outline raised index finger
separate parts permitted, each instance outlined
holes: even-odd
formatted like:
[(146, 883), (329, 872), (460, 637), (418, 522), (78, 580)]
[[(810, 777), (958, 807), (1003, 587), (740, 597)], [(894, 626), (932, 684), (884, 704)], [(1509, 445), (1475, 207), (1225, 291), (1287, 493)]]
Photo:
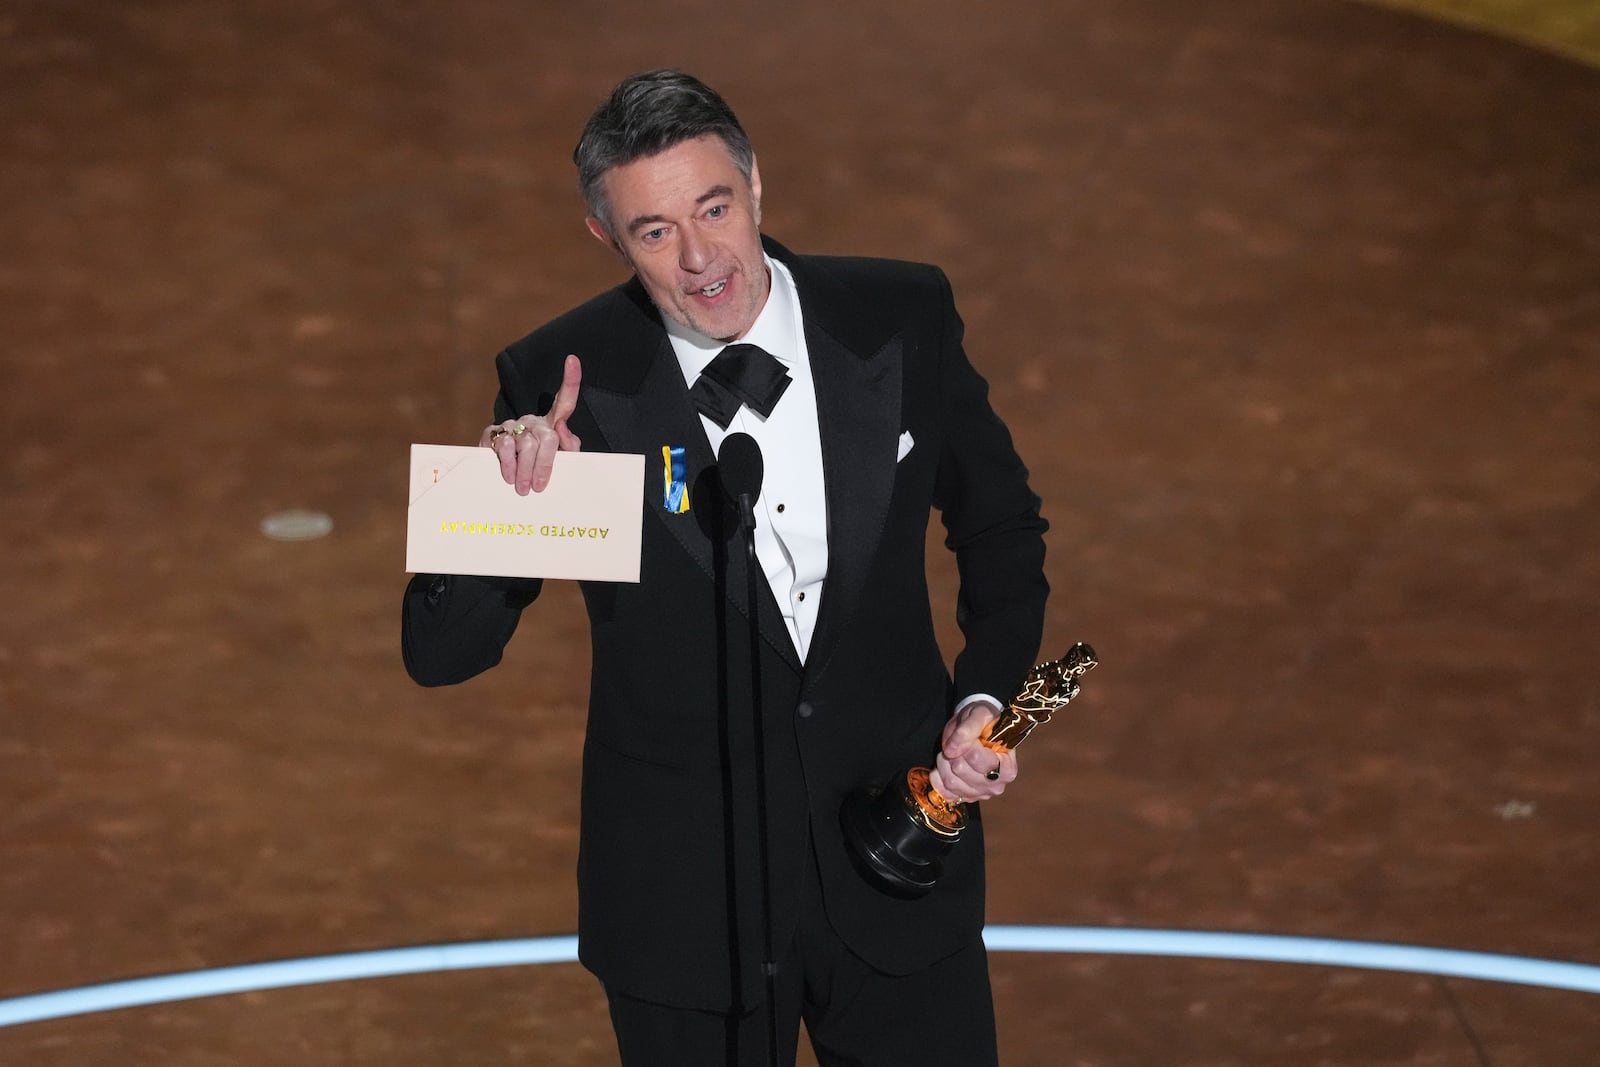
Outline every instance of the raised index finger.
[(552, 426), (565, 422), (575, 409), (578, 397), (582, 374), (580, 359), (574, 354), (568, 354), (564, 364), (563, 381), (553, 401), (548, 417)]

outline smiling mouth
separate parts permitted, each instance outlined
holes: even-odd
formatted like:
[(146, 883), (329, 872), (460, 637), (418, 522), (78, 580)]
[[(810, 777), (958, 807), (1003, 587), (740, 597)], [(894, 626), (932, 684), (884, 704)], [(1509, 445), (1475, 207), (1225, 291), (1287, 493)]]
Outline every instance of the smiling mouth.
[(711, 285), (705, 287), (699, 290), (700, 295), (709, 298), (713, 298), (720, 294), (725, 288), (728, 280), (724, 278)]

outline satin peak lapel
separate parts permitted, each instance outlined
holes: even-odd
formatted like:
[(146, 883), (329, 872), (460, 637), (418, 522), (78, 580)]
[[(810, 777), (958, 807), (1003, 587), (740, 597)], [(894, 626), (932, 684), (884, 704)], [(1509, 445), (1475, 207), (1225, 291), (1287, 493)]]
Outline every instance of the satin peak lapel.
[[(581, 394), (612, 452), (644, 454), (646, 470), (644, 502), (645, 523), (662, 523), (685, 552), (691, 556), (710, 581), (716, 581), (716, 560), (707, 520), (721, 506), (719, 485), (709, 475), (716, 461), (670, 345), (663, 336), (636, 393), (616, 392), (584, 385)], [(758, 613), (762, 638), (796, 670), (800, 667), (798, 656), (767, 582), (757, 581)], [(681, 514), (668, 512), (663, 505), (663, 446), (682, 446), (685, 450), (685, 478), (690, 494), (690, 511)], [(726, 572), (728, 601), (743, 619), (748, 617), (744, 553), (736, 535), (728, 544)], [(646, 573), (651, 562), (648, 557), (640, 562)]]
[(826, 334), (808, 331), (807, 339), (816, 390), (828, 509), (828, 582), (807, 662), (808, 668), (819, 671), (826, 665), (832, 643), (856, 608), (885, 525), (894, 484), (902, 413), (902, 341), (894, 336), (869, 358), (863, 359)]

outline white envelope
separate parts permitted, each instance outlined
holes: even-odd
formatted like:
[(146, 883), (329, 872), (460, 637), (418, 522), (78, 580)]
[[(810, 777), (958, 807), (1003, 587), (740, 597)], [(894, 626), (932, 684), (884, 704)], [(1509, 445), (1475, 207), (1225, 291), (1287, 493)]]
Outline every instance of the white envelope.
[(495, 453), (483, 447), (413, 444), (405, 569), (412, 572), (639, 582), (643, 508), (644, 456), (634, 454), (563, 452), (556, 455), (550, 483), (544, 491), (521, 496), (503, 480)]

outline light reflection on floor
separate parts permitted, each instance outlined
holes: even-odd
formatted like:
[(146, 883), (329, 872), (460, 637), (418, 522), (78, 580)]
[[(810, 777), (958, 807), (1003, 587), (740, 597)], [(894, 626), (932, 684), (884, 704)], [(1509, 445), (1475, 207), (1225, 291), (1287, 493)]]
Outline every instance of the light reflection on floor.
[[(1600, 993), (1600, 967), (1550, 960), (1407, 945), (1243, 933), (1040, 926), (992, 926), (984, 932), (990, 951), (1087, 953), (1246, 960), (1400, 971)], [(577, 937), (563, 936), (391, 949), (230, 967), (103, 984), (0, 1001), (0, 1027), (151, 1004), (304, 985), (450, 970), (577, 962)]]

